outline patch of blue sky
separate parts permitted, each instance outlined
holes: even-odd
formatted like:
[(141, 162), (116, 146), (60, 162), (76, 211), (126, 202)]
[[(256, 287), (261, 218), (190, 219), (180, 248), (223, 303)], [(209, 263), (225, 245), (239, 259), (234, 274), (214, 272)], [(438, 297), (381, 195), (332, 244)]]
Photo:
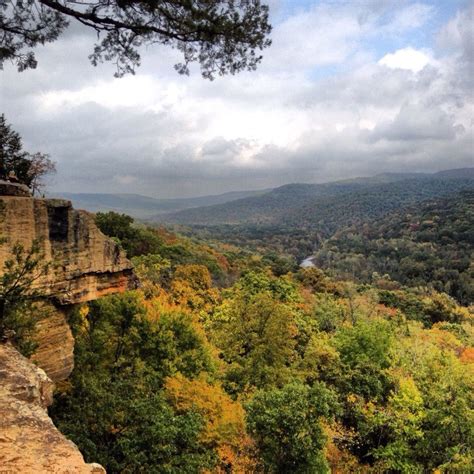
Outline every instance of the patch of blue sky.
[(346, 69), (344, 64), (334, 64), (322, 66), (320, 65), (311, 69), (307, 70), (305, 76), (309, 79), (315, 81), (322, 80), (329, 77), (338, 75)]
[[(338, 64), (319, 65), (306, 71), (306, 76), (313, 80), (319, 80), (346, 72), (351, 69), (353, 56), (361, 51), (373, 57), (376, 62), (387, 54), (405, 48), (424, 49), (431, 50), (435, 49), (436, 36), (440, 29), (462, 9), (468, 4), (470, 0), (442, 0), (420, 1), (398, 0), (275, 0), (270, 4), (274, 6), (273, 15), (274, 26), (294, 15), (301, 14), (319, 6), (354, 10), (356, 15), (359, 8), (362, 14), (368, 10), (378, 15), (373, 33), (368, 32), (359, 38), (353, 52), (342, 62)], [(390, 29), (389, 26), (399, 11), (413, 5), (427, 5), (432, 9), (425, 22), (418, 27), (407, 27), (404, 31)]]
[[(409, 37), (412, 47), (430, 47), (433, 37), (442, 26), (455, 16), (456, 12), (466, 7), (470, 0), (440, 0), (420, 1), (398, 0), (274, 0), (269, 2), (273, 13), (273, 20), (275, 25), (294, 15), (301, 14), (313, 8), (320, 6), (347, 8), (364, 11), (370, 10), (380, 14), (378, 25), (388, 24), (397, 12), (412, 5), (426, 5), (432, 7), (432, 12), (425, 24), (418, 28), (414, 28), (404, 32), (394, 32), (388, 37), (379, 39), (377, 49), (382, 51), (389, 52), (395, 47), (402, 46)], [(374, 39), (369, 37), (369, 41)]]
[(438, 10), (442, 18), (448, 19), (455, 14), (457, 10), (461, 9), (467, 6), (471, 2), (468, 0), (422, 0), (418, 1), (402, 0), (262, 0), (270, 5), (271, 11), (279, 15), (280, 19), (294, 15), (308, 10), (316, 6), (321, 5), (359, 8), (370, 8), (375, 11), (377, 10), (381, 11), (385, 9), (401, 9), (413, 4), (422, 4), (432, 6)]

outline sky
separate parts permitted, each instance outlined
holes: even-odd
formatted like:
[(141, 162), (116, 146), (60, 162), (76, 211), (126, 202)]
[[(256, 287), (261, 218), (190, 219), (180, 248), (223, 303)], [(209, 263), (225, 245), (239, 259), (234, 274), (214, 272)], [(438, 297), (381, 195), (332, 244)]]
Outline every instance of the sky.
[(49, 191), (124, 193), (135, 193), (162, 198), (217, 194), (229, 191), (269, 188), (292, 182), (321, 182), (387, 172), (434, 172), (438, 170), (474, 166), (474, 0), (442, 0), (417, 2), (401, 0), (270, 0), (273, 45), (265, 51), (259, 70), (207, 81), (193, 68), (190, 76), (179, 76), (172, 66), (181, 60), (177, 52), (162, 46), (141, 50), (142, 64), (135, 75), (115, 80), (113, 65), (91, 66), (87, 58), (93, 47), (94, 33), (75, 23), (58, 41), (36, 49), (38, 68), (20, 73), (10, 64), (0, 74), (0, 106), (10, 124), (21, 134), (27, 151), (48, 153), (56, 163), (57, 173), (50, 181)]

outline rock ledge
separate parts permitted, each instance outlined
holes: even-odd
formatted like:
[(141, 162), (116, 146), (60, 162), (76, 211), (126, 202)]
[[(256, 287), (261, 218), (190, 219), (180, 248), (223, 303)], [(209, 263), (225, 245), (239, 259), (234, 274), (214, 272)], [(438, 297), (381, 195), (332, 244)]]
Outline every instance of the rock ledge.
[[(39, 347), (33, 358), (55, 383), (66, 379), (73, 369), (73, 338), (66, 320), (66, 313), (73, 305), (93, 300), (105, 295), (124, 291), (137, 286), (132, 265), (116, 242), (102, 234), (95, 224), (94, 216), (86, 211), (74, 210), (70, 201), (59, 199), (36, 199), (28, 196), (8, 195), (1, 195), (2, 190), (0, 185), (0, 236), (7, 241), (0, 246), (0, 276), (6, 261), (12, 258), (12, 247), (16, 244), (22, 245), (24, 249), (30, 249), (34, 241), (39, 241), (45, 263), (51, 263), (48, 272), (36, 280), (35, 285), (37, 292), (45, 298), (45, 304), (49, 309), (49, 316), (38, 324), (36, 337)], [(9, 183), (9, 189), (16, 186)]]
[(9, 344), (0, 343), (0, 472), (24, 474), (52, 473), (59, 474), (105, 474), (104, 468), (97, 463), (87, 464), (75, 444), (68, 440), (57, 429), (48, 415), (46, 408), (52, 403), (54, 385), (43, 370), (37, 367)]

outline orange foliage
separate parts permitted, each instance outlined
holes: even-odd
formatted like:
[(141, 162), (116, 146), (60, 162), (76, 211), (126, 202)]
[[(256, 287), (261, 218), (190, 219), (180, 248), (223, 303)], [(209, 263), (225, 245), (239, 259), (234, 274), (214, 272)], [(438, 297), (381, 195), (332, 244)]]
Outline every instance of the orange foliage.
[(168, 245), (176, 243), (178, 241), (178, 237), (172, 232), (163, 227), (158, 227), (155, 231), (158, 236), (162, 239), (164, 243), (168, 244)]
[(420, 335), (424, 339), (432, 340), (436, 345), (442, 349), (447, 350), (451, 350), (459, 355), (462, 349), (462, 344), (456, 336), (450, 332), (439, 328), (439, 323), (434, 325), (431, 329), (425, 331)]
[(460, 357), (461, 362), (465, 364), (474, 364), (474, 347), (467, 347), (462, 353)]
[(178, 265), (176, 268), (170, 290), (175, 303), (187, 307), (192, 310), (205, 311), (210, 311), (217, 301), (219, 296), (218, 290), (212, 287), (212, 279), (209, 271), (206, 266), (200, 265), (189, 264), (187, 265)]
[(338, 442), (351, 437), (351, 433), (344, 429), (341, 425), (334, 424), (332, 425), (324, 425), (324, 430), (328, 439), (325, 449), (325, 456), (330, 468), (331, 473), (336, 474), (356, 473), (361, 474), (369, 472), (369, 470), (366, 466), (359, 464), (356, 457), (346, 450), (338, 446)]
[(147, 314), (149, 319), (153, 321), (158, 320), (161, 314), (166, 313), (168, 314), (173, 313), (189, 313), (188, 309), (183, 307), (175, 302), (166, 291), (160, 288), (158, 292), (152, 299), (144, 300), (143, 304), (147, 310)]
[(243, 467), (255, 464), (252, 458), (252, 443), (245, 431), (244, 410), (240, 403), (232, 400), (219, 385), (210, 383), (202, 379), (190, 380), (179, 374), (167, 379), (165, 386), (168, 399), (177, 411), (194, 409), (202, 415), (206, 421), (206, 426), (202, 434), (202, 442), (216, 449), (220, 460), (220, 472), (228, 472), (229, 468), (234, 472), (249, 472)]

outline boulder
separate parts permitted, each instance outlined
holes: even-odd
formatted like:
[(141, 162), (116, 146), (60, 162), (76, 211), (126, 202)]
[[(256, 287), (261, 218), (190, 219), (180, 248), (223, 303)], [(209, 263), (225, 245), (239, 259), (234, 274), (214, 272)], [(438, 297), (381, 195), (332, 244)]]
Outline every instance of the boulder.
[(24, 357), (10, 344), (0, 343), (0, 472), (24, 474), (54, 473), (59, 474), (78, 474), (105, 473), (104, 468), (97, 463), (87, 464), (76, 446), (59, 432), (47, 414), (47, 407), (52, 403), (54, 384), (42, 369), (38, 368), (28, 359)]

